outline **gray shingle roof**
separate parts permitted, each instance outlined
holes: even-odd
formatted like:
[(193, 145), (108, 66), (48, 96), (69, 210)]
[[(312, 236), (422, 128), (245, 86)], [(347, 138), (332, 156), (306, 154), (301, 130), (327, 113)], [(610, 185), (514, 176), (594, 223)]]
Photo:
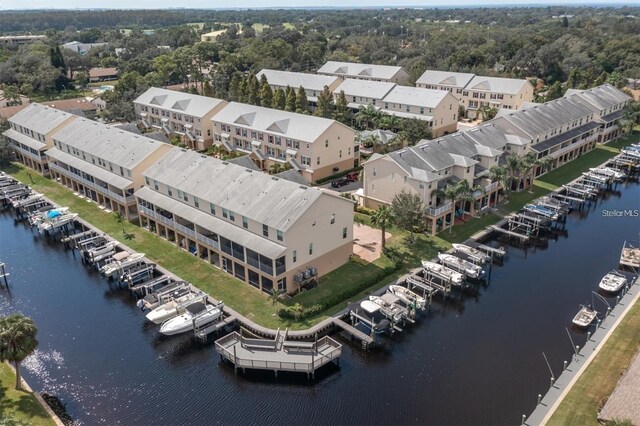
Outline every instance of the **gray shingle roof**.
[(238, 157), (228, 160), (228, 162), (245, 168), (246, 169), (254, 170), (259, 171), (261, 170), (256, 164), (249, 156), (250, 155), (245, 155)]
[(41, 134), (46, 134), (55, 128), (74, 115), (63, 111), (52, 108), (37, 103), (33, 103), (28, 106), (11, 117), (9, 121), (16, 124), (34, 131)]
[(225, 102), (224, 100), (181, 92), (161, 88), (151, 87), (133, 102), (151, 107), (155, 107), (179, 113), (201, 118), (208, 114), (212, 110), (221, 104)]
[(2, 133), (5, 136), (28, 147), (38, 151), (43, 149), (47, 146), (45, 143), (18, 132), (12, 129), (9, 129)]
[(394, 66), (370, 64), (365, 64), (349, 62), (328, 61), (316, 72), (321, 73), (336, 74), (355, 77), (390, 79), (394, 77), (398, 72), (402, 70), (402, 67), (398, 66)]
[(449, 86), (459, 88), (464, 88), (473, 78), (475, 74), (467, 73), (462, 73), (445, 71), (427, 70), (420, 76), (416, 82), (417, 84), (440, 85)]
[(318, 189), (299, 185), (290, 181), (270, 176), (261, 172), (248, 170), (243, 167), (190, 151), (175, 148), (144, 173), (148, 177), (185, 192), (200, 199), (232, 211), (279, 230), (286, 231), (322, 196), (331, 196)]
[(82, 171), (107, 183), (124, 190), (132, 185), (133, 181), (124, 177), (79, 158), (55, 148), (47, 150), (47, 155), (52, 159), (59, 161)]
[(78, 118), (53, 135), (53, 139), (90, 154), (126, 169), (131, 169), (157, 150), (161, 148), (164, 144), (149, 138), (86, 119)]
[(585, 90), (578, 90), (572, 89), (565, 94), (566, 98), (574, 99), (578, 102), (586, 103), (587, 105), (597, 109), (598, 111), (610, 108), (631, 99), (628, 95), (609, 84), (605, 84), (597, 87)]
[(293, 169), (292, 169), (282, 172), (281, 172), (275, 175), (276, 177), (290, 181), (296, 183), (300, 185), (308, 185), (308, 184), (299, 172)]
[(342, 125), (333, 120), (318, 117), (239, 103), (231, 102), (220, 111), (212, 117), (212, 121), (226, 123), (259, 131), (280, 134), (285, 137), (307, 142), (314, 142), (328, 129), (333, 125)]
[(287, 87), (285, 86), (289, 86), (295, 89), (301, 86), (308, 90), (314, 90), (319, 92), (323, 90), (324, 86), (331, 86), (341, 79), (337, 77), (297, 72), (292, 72), (267, 69), (262, 69), (256, 76), (259, 80), (263, 74), (270, 85)]

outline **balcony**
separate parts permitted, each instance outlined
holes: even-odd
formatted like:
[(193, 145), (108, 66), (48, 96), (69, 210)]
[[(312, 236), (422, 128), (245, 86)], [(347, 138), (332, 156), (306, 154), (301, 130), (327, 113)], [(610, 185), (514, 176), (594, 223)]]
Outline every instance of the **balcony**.
[(132, 196), (123, 197), (125, 196), (116, 193), (106, 188), (68, 170), (54, 163), (49, 164), (50, 169), (57, 171), (62, 174), (82, 184), (86, 187), (94, 190), (116, 201), (126, 205), (135, 204), (135, 197), (131, 195)]
[(185, 234), (194, 238), (196, 237), (196, 234), (194, 230), (187, 227), (178, 223), (179, 222), (174, 222), (174, 228), (179, 231)]
[(436, 208), (427, 208), (427, 214), (430, 216), (434, 216), (434, 217), (442, 215), (442, 214), (450, 212), (452, 209), (452, 203), (450, 202), (448, 203)]
[(219, 243), (199, 233), (196, 233), (196, 240), (207, 245), (215, 249), (219, 249), (220, 248)]
[(156, 217), (156, 215), (154, 211), (148, 208), (141, 205), (138, 205), (138, 208), (139, 212), (140, 212), (147, 216), (154, 218)]
[(14, 142), (13, 147), (18, 150), (22, 153), (28, 156), (36, 161), (40, 162), (44, 160), (46, 160), (46, 156), (42, 156), (35, 154), (28, 149), (24, 149), (19, 143), (15, 143)]
[(597, 140), (598, 134), (596, 133), (584, 139), (580, 140), (554, 152), (549, 153), (549, 157), (556, 158), (568, 152), (588, 143)]

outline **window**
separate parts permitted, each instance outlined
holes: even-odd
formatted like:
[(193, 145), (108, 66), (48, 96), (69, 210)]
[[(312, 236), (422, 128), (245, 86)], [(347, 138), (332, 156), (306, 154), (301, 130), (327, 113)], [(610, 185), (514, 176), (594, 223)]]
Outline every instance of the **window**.
[(145, 182), (147, 186), (150, 186), (150, 181), (148, 177), (145, 177)]
[(345, 239), (347, 238), (348, 230), (347, 232), (347, 227), (344, 227), (342, 233), (342, 238)]
[(248, 229), (248, 218), (244, 216), (242, 216), (242, 222), (243, 228)]
[(265, 224), (263, 224), (262, 229), (263, 229), (262, 233), (263, 231), (263, 236), (268, 237), (269, 237), (269, 230), (267, 225)]
[(335, 222), (335, 213), (331, 214), (330, 224), (334, 224)]
[(320, 165), (320, 158), (318, 155), (317, 160), (317, 165)]
[(216, 215), (216, 209), (215, 204), (211, 203), (210, 204), (210, 211), (212, 215)]
[(279, 230), (277, 230), (277, 240), (279, 241), (283, 241), (283, 232)]
[(229, 211), (229, 218), (231, 221), (235, 221), (235, 213), (231, 211)]
[(373, 171), (373, 176), (376, 176), (376, 169), (374, 166)]
[(194, 197), (194, 204), (196, 208), (199, 208), (199, 199), (196, 197)]
[(310, 243), (309, 246), (309, 255), (312, 255), (313, 253), (313, 243)]
[(158, 182), (154, 180), (154, 189), (157, 190), (158, 190), (159, 186), (158, 187)]
[(224, 208), (223, 207), (222, 212), (223, 218), (228, 218), (228, 210)]
[(329, 147), (328, 146), (329, 141), (327, 140), (325, 140), (325, 147)]
[(304, 165), (309, 166), (311, 162), (311, 158), (309, 157), (301, 156), (301, 161), (302, 165)]
[(170, 197), (172, 197), (172, 188), (168, 186), (167, 187), (167, 192)]
[(277, 281), (277, 289), (280, 291), (285, 291), (286, 289), (286, 277), (283, 277), (283, 278)]
[(292, 259), (293, 263), (296, 263), (297, 261), (297, 250), (293, 250), (292, 255)]
[(339, 158), (342, 158), (342, 150), (340, 150), (339, 153)]

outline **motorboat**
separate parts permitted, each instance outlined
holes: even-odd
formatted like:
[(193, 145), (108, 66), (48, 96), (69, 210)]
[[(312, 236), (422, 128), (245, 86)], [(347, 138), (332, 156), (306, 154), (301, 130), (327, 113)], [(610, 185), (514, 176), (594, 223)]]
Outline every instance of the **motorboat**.
[(606, 274), (602, 279), (599, 284), (599, 288), (606, 291), (614, 293), (618, 291), (622, 288), (627, 285), (628, 281), (626, 276), (618, 271), (613, 271)]
[(576, 326), (584, 328), (590, 326), (597, 316), (597, 311), (587, 306), (581, 306), (581, 308), (575, 316), (572, 321)]
[(40, 232), (52, 231), (63, 226), (68, 224), (74, 221), (78, 214), (73, 213), (71, 214), (64, 214), (57, 216), (53, 219), (47, 218), (42, 222), (38, 223), (38, 228)]
[(419, 309), (424, 310), (426, 306), (426, 299), (411, 290), (401, 286), (397, 285), (390, 285), (388, 291), (392, 293), (402, 301), (408, 305), (412, 305)]
[(610, 177), (616, 180), (621, 180), (626, 178), (627, 174), (618, 170), (613, 169), (613, 168), (606, 167), (603, 167), (599, 168), (590, 168), (589, 170), (594, 173), (597, 174)]
[(184, 312), (187, 306), (191, 304), (204, 301), (201, 294), (191, 293), (186, 294), (176, 298), (171, 298), (165, 303), (150, 311), (146, 316), (148, 320), (156, 324), (160, 324)]
[(369, 296), (369, 300), (379, 306), (381, 313), (394, 323), (399, 323), (404, 319), (408, 318), (408, 314), (407, 309), (395, 303), (389, 301), (382, 297), (381, 296)]
[(188, 305), (183, 313), (162, 323), (160, 330), (161, 333), (167, 335), (174, 335), (183, 333), (189, 331), (194, 330), (194, 326), (199, 327), (212, 322), (220, 318), (223, 312), (216, 306), (205, 304), (201, 302), (199, 302)]
[(441, 262), (448, 267), (454, 270), (464, 274), (470, 278), (479, 278), (483, 276), (484, 272), (481, 267), (472, 263), (450, 254), (442, 253), (437, 255)]
[(112, 257), (112, 261), (106, 264), (100, 268), (100, 273), (106, 277), (112, 277), (118, 274), (122, 274), (122, 271), (126, 271), (129, 267), (133, 267), (143, 260), (145, 255), (144, 253), (135, 253), (131, 254), (124, 252), (117, 253)]
[(364, 300), (357, 304), (353, 304), (350, 308), (350, 314), (351, 320), (354, 326), (362, 325), (366, 327), (368, 331), (376, 334), (380, 334), (387, 331), (391, 333), (397, 330), (401, 330), (397, 326), (393, 326), (390, 322), (381, 312), (380, 306), (368, 300)]
[(146, 308), (152, 310), (169, 301), (186, 295), (192, 293), (190, 285), (184, 281), (179, 281), (173, 282), (165, 282), (163, 286), (158, 285), (156, 289), (147, 293), (143, 298), (143, 303)]
[(445, 266), (434, 262), (428, 261), (422, 261), (422, 265), (424, 270), (432, 274), (445, 281), (449, 281), (454, 284), (461, 285), (464, 279), (464, 274), (463, 274)]
[(524, 210), (544, 217), (554, 221), (558, 219), (558, 215), (557, 211), (535, 204), (528, 204), (523, 207)]
[(118, 243), (117, 241), (107, 241), (106, 243), (100, 246), (87, 251), (85, 251), (84, 255), (86, 260), (91, 262), (96, 263), (111, 256), (114, 253)]
[(455, 250), (462, 253), (475, 260), (482, 263), (487, 263), (492, 259), (487, 254), (477, 249), (464, 244), (454, 243), (452, 245)]
[(31, 226), (35, 226), (44, 221), (48, 218), (54, 218), (60, 216), (64, 214), (68, 211), (69, 207), (63, 207), (59, 208), (49, 209), (48, 210), (31, 215), (28, 220)]

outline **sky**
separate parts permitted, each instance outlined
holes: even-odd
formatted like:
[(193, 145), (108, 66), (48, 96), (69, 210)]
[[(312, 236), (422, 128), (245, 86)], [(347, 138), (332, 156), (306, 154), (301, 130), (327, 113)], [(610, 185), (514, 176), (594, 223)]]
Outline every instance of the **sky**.
[(329, 7), (333, 6), (344, 7), (361, 7), (406, 6), (439, 6), (446, 5), (450, 7), (472, 5), (486, 6), (491, 5), (536, 4), (573, 4), (577, 5), (594, 4), (639, 4), (640, 0), (599, 0), (595, 1), (575, 0), (451, 0), (322, 0), (198, 0), (55, 0), (0, 0), (0, 10), (15, 9), (84, 9), (91, 8), (134, 9), (195, 8), (217, 9), (222, 8), (294, 7), (300, 8), (311, 7)]

